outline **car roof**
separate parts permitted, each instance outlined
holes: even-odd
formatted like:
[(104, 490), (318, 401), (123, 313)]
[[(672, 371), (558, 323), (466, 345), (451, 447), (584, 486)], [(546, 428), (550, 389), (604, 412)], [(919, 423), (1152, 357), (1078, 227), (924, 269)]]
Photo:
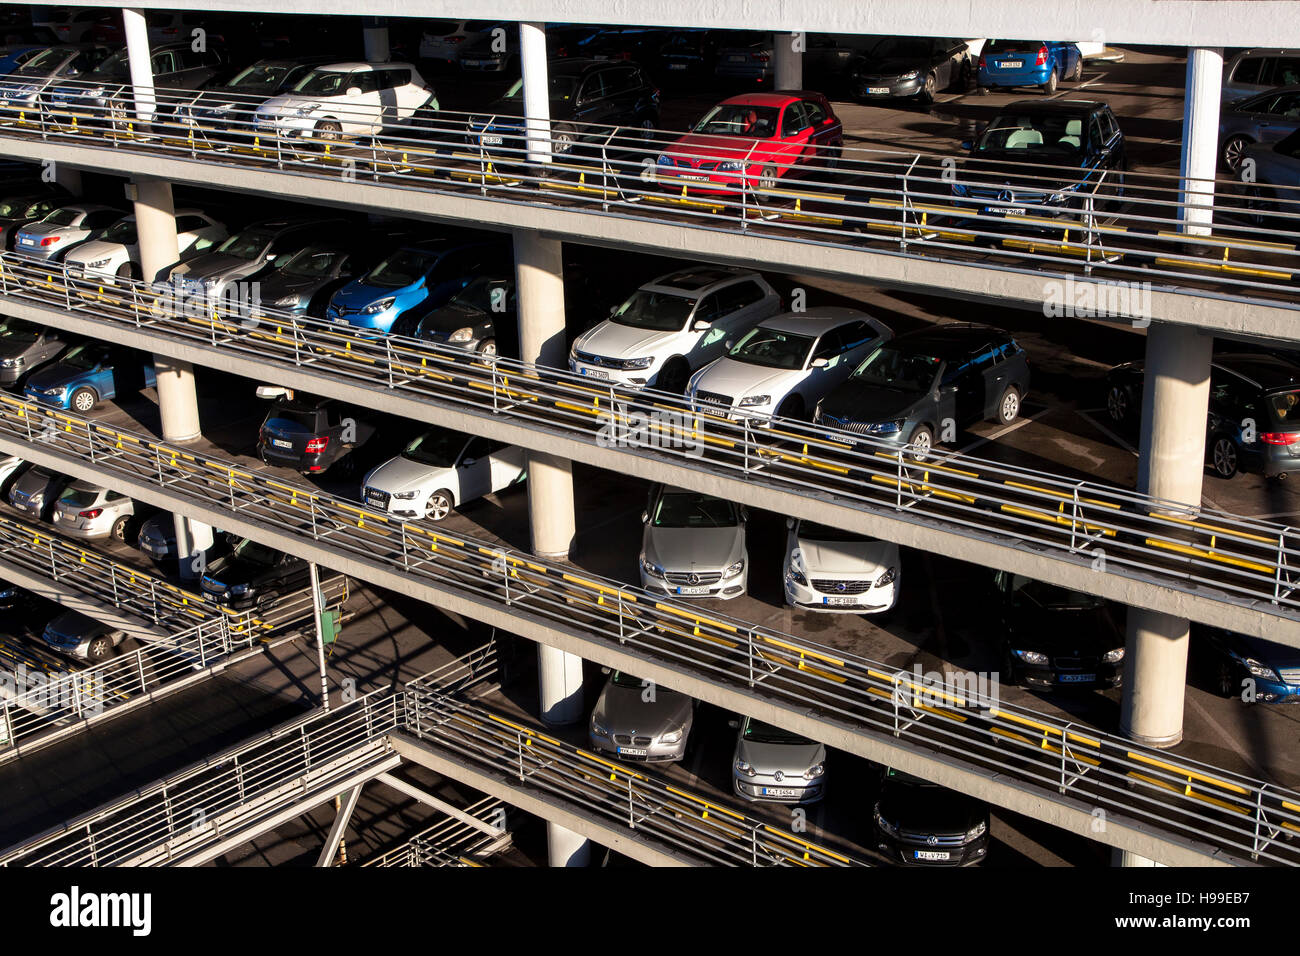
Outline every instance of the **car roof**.
[(95, 492), (97, 494), (107, 491), (105, 487), (84, 479), (76, 479), (69, 483), (68, 488), (72, 489)]
[(317, 224), (319, 220), (305, 218), (291, 218), (264, 220), (252, 223), (245, 227), (242, 231), (260, 230), (265, 231), (282, 231)]
[(358, 72), (375, 71), (383, 69), (415, 69), (412, 63), (406, 62), (393, 62), (373, 63), (362, 61), (341, 61), (318, 66), (317, 69), (327, 72)]
[(758, 278), (758, 273), (747, 270), (740, 270), (711, 266), (701, 266), (678, 270), (659, 277), (643, 285), (642, 289), (660, 291), (688, 296), (703, 292), (714, 286), (741, 278)]
[(819, 336), (832, 329), (849, 321), (856, 320), (866, 321), (871, 317), (859, 310), (841, 307), (817, 307), (798, 313), (788, 312), (766, 319), (759, 323), (761, 327), (782, 331)]
[(987, 341), (1012, 338), (1009, 333), (991, 326), (971, 323), (938, 326), (906, 334), (895, 339), (890, 343), (891, 347), (924, 352), (945, 359), (964, 357), (971, 349)]
[(61, 209), (71, 209), (86, 213), (100, 211), (108, 211), (123, 212), (116, 207), (101, 204), (91, 203), (68, 203), (57, 208)]
[(1107, 108), (1107, 104), (1101, 101), (1073, 99), (1061, 100), (1022, 100), (1013, 102), (998, 110), (999, 114), (1015, 111), (1036, 114), (1075, 114)]
[(294, 411), (317, 411), (334, 403), (333, 398), (297, 394), (292, 398), (283, 397), (275, 400), (272, 406), (272, 411), (279, 409)]
[(1212, 363), (1239, 375), (1266, 390), (1281, 388), (1300, 386), (1300, 363), (1275, 355), (1247, 353), (1232, 353), (1215, 356)]
[(736, 105), (781, 107), (798, 100), (801, 96), (785, 92), (762, 92), (758, 93), (747, 93), (729, 97), (717, 105)]

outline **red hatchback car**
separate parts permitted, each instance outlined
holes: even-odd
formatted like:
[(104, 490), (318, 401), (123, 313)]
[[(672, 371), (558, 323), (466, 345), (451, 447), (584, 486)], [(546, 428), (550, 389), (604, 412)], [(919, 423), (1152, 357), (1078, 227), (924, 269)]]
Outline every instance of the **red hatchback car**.
[(713, 107), (692, 129), (657, 157), (657, 183), (673, 190), (688, 185), (693, 193), (726, 193), (748, 188), (770, 188), (801, 166), (822, 165), (834, 168), (841, 155), (844, 128), (824, 95), (805, 91), (781, 91), (734, 96)]

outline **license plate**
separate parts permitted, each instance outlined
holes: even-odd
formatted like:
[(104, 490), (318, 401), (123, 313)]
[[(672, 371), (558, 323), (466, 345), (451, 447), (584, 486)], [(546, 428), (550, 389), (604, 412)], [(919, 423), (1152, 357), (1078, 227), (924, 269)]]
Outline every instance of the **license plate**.
[(291, 449), (293, 446), (291, 441), (276, 439), (272, 439), (273, 446), (279, 448)]
[(579, 370), (581, 374), (594, 378), (603, 379), (609, 379), (609, 375), (606, 371), (598, 369), (580, 368)]
[(869, 94), (876, 95), (884, 95), (889, 93), (889, 87), (869, 87), (867, 91)]
[(847, 606), (856, 604), (856, 598), (843, 596), (836, 596), (832, 597), (824, 597), (823, 604), (831, 606)]
[(383, 509), (387, 507), (387, 502), (381, 498), (376, 496), (368, 496), (366, 499), (366, 504), (371, 507)]
[(1060, 674), (1058, 680), (1062, 683), (1090, 683), (1096, 681), (1096, 674)]
[(727, 58), (731, 62), (745, 62), (745, 57), (741, 55), (732, 55)]
[(472, 59), (468, 60), (464, 60), (461, 62), (471, 66), (481, 66), (490, 65), (495, 61), (489, 60)]
[(503, 137), (499, 135), (485, 135), (481, 137), (481, 143), (484, 145), (501, 145), (503, 141)]
[(674, 63), (670, 63), (667, 68), (670, 70), (686, 70), (686, 64)]
[(1015, 69), (1023, 67), (1023, 61), (1016, 60), (1012, 61), (1002, 61), (1000, 64), (1000, 68), (1010, 68)]
[(801, 791), (791, 788), (776, 788), (764, 787), (762, 790), (762, 795), (780, 798), (795, 798), (801, 796)]
[(918, 860), (933, 861), (944, 861), (950, 859), (950, 853), (946, 851), (915, 850), (914, 853), (914, 858)]
[(621, 755), (643, 757), (647, 756), (647, 750), (634, 748), (619, 747), (617, 752)]
[(23, 245), (31, 246), (36, 244), (36, 240), (25, 236), (19, 236), (19, 242)]
[(701, 595), (709, 593), (709, 587), (687, 587), (684, 586), (675, 588), (675, 593), (682, 595)]
[(149, 553), (153, 553), (155, 547), (147, 540), (143, 539), (139, 539), (138, 543), (141, 550)]
[(684, 180), (698, 182), (706, 182), (710, 178), (706, 175), (696, 174), (679, 174), (677, 178)]
[(1015, 216), (1025, 216), (1027, 209), (1016, 207), (986, 207), (985, 212), (992, 215)]

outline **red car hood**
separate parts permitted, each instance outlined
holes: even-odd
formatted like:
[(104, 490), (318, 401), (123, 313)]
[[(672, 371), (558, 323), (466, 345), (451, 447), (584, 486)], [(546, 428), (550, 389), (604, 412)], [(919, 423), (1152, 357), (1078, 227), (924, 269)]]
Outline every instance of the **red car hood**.
[(694, 160), (729, 160), (744, 159), (747, 155), (754, 159), (760, 156), (766, 155), (771, 146), (771, 141), (751, 139), (746, 137), (694, 134), (689, 134), (677, 140), (666, 152), (669, 156)]

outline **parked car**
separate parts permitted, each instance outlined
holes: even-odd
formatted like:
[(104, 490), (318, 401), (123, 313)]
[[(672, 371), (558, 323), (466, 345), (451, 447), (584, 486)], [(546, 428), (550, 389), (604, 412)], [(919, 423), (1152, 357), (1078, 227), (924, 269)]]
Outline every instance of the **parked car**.
[(333, 293), (325, 314), (328, 320), (350, 324), (357, 329), (388, 333), (409, 334), (420, 314), (444, 304), (486, 269), (499, 270), (511, 263), (509, 242), (467, 237), (445, 237), (402, 246), (364, 275)]
[(365, 263), (371, 260), (352, 245), (340, 241), (324, 240), (306, 246), (279, 259), (275, 269), (260, 280), (260, 299), (263, 304), (300, 315), (323, 316), (329, 299), (333, 293), (352, 280)]
[(106, 14), (102, 8), (88, 8), (78, 9), (65, 7), (60, 9), (60, 16), (51, 23), (50, 27), (57, 38), (56, 42), (65, 44), (81, 42), (85, 36)]
[(65, 80), (75, 80), (93, 71), (111, 52), (107, 46), (92, 44), (69, 44), (41, 49), (5, 77), (0, 84), (0, 110), (34, 112), (44, 105), (43, 93), (51, 86)]
[(432, 428), (422, 433), (409, 443), (399, 455), (381, 464), (366, 475), (362, 482), (362, 499), (367, 506), (402, 519), (428, 518), (434, 521), (444, 520), (453, 509), (483, 496), (501, 491), (526, 479), (526, 457), (522, 448), (481, 436), (471, 436), (441, 428)]
[[(150, 517), (141, 524), (136, 540), (136, 546), (158, 564), (166, 564), (189, 556), (178, 554), (175, 516), (172, 512), (158, 512)], [(210, 562), (228, 552), (230, 546), (229, 535), (216, 531), (213, 544), (204, 549), (204, 560)]]
[(1300, 85), (1277, 89), (1225, 105), (1221, 109), (1219, 127), (1221, 161), (1228, 170), (1235, 172), (1239, 169), (1245, 148), (1254, 143), (1272, 144), (1280, 141), (1300, 128)]
[(716, 30), (680, 30), (670, 33), (658, 50), (658, 64), (665, 80), (684, 82), (697, 82), (713, 74), (716, 63), (718, 42), (723, 35)]
[(745, 800), (793, 804), (810, 804), (820, 801), (825, 795), (826, 748), (820, 743), (750, 717), (729, 722), (738, 732), (733, 759), (733, 791)]
[(740, 31), (731, 31), (718, 38), (714, 72), (718, 78), (747, 80), (757, 84), (771, 81), (775, 74), (774, 42), (772, 34)]
[(900, 585), (900, 554), (895, 543), (800, 519), (787, 518), (788, 531), (783, 568), (783, 579), (786, 605), (821, 612), (886, 614), (896, 606)]
[(684, 758), (693, 721), (694, 703), (692, 698), (663, 686), (646, 681), (620, 671), (613, 671), (601, 692), (591, 715), (589, 727), (590, 746), (594, 751), (615, 754), (621, 759), (648, 762), (679, 762)]
[(746, 542), (747, 511), (743, 506), (707, 494), (657, 485), (650, 493), (648, 509), (642, 516), (644, 527), (639, 565), (641, 585), (645, 590), (679, 596), (733, 598), (746, 592), (748, 569)]
[(1028, 217), (1078, 216), (1092, 201), (1097, 212), (1115, 205), (1123, 195), (1127, 161), (1125, 137), (1111, 109), (1104, 103), (1082, 100), (1018, 101), (1005, 107), (974, 141), (963, 143), (971, 158), (961, 164), (950, 190), (959, 204), (986, 218), (1022, 219)]
[(894, 335), (883, 322), (857, 310), (838, 307), (822, 307), (765, 319), (737, 340), (727, 342), (727, 353), (690, 377), (687, 392), (693, 403), (733, 419), (747, 417), (766, 425), (770, 416), (791, 419), (805, 419), (821, 398), (846, 379), (863, 360)]
[(22, 383), (27, 376), (59, 357), (68, 347), (69, 337), (60, 330), (39, 326), (20, 320), (7, 320), (0, 330), (0, 385), (11, 386)]
[(111, 538), (127, 543), (134, 528), (135, 503), (128, 496), (90, 482), (78, 479), (70, 483), (56, 502), (52, 512), (52, 522), (64, 533), (73, 537), (88, 539)]
[(343, 405), (332, 399), (298, 395), (277, 399), (272, 405), (259, 429), (257, 452), (264, 463), (292, 468), (302, 474), (321, 474), (340, 462), (345, 463), (340, 470), (350, 473), (356, 464), (352, 454), (375, 434), (375, 425), (361, 412)]
[[(1240, 470), (1259, 471), (1269, 478), (1282, 478), (1300, 469), (1300, 362), (1277, 355), (1246, 353), (1217, 354), (1211, 364), (1209, 406), (1207, 420), (1206, 459), (1220, 478), (1229, 479)], [(1107, 375), (1107, 409), (1112, 422), (1129, 428), (1136, 422), (1142, 399), (1144, 364), (1132, 361), (1113, 368)]]
[(40, 45), (31, 45), (26, 42), (0, 44), (0, 76), (9, 76), (44, 51), (48, 47)]
[(100, 663), (112, 657), (116, 649), (127, 636), (126, 632), (102, 623), (76, 611), (66, 611), (49, 622), (43, 632), (43, 640), (52, 648), (77, 659), (86, 661), (92, 664)]
[(1077, 45), (1071, 42), (1040, 40), (1020, 40), (990, 39), (983, 45), (978, 62), (978, 84), (981, 92), (996, 88), (1039, 86), (1049, 95), (1055, 92), (1060, 81), (1065, 80), (1076, 82), (1082, 79), (1083, 57)]
[(439, 19), (425, 21), (418, 49), (418, 55), (421, 60), (436, 61), (448, 66), (457, 66), (461, 51), (468, 45), (472, 45), (488, 33), (495, 23), (488, 20)]
[(18, 474), (9, 489), (8, 498), (10, 504), (17, 510), (36, 520), (49, 520), (56, 502), (72, 479), (68, 476), (40, 466), (33, 466)]
[[(48, 93), (52, 120), (58, 125), (71, 126), (74, 119), (82, 125), (101, 126), (110, 120), (126, 123), (135, 122), (135, 116), (130, 100), (131, 82), (127, 50), (123, 48), (109, 56), (90, 72), (82, 74), (75, 84), (61, 84), (53, 87)], [(216, 43), (207, 44), (204, 50), (196, 51), (188, 40), (152, 46), (150, 64), (162, 115), (167, 115), (176, 98), (174, 91), (197, 89), (225, 67), (227, 60), (222, 47)]]
[(321, 143), (336, 142), (344, 137), (375, 135), (384, 129), (407, 120), (426, 107), (437, 108), (434, 92), (412, 64), (397, 62), (384, 63), (342, 62), (317, 67), (297, 84), (291, 92), (272, 97), (256, 108), (253, 130), (260, 135), (272, 135)]
[(257, 107), (272, 97), (289, 92), (314, 69), (337, 59), (331, 56), (314, 56), (293, 59), (279, 58), (262, 59), (236, 72), (219, 74), (204, 84), (188, 102), (177, 104), (174, 117), (181, 126), (196, 126), (196, 133), (218, 131), (221, 135), (213, 145), (219, 147), (226, 146), (228, 140), (240, 141), (251, 138)]
[(1102, 598), (1038, 581), (1002, 570), (994, 573), (994, 583), (1000, 600), (996, 632), (1001, 635), (1004, 681), (1042, 691), (1075, 688), (1101, 689), (1121, 686), (1125, 643), (1124, 617), (1120, 611)]
[[(552, 154), (564, 155), (583, 145), (604, 146), (617, 128), (628, 127), (643, 131), (634, 144), (644, 144), (659, 122), (659, 89), (649, 81), (639, 66), (630, 62), (569, 58), (548, 63), (548, 87)], [(523, 79), (515, 82), (503, 96), (489, 104), (483, 114), (470, 119), (470, 146), (519, 158), (525, 154)], [(619, 149), (634, 145), (626, 133), (613, 139), (612, 148)]]
[(120, 393), (128, 393), (157, 385), (152, 360), (133, 350), (98, 342), (87, 342), (72, 347), (56, 361), (30, 375), (24, 388), (23, 396), (30, 400), (83, 414), (90, 412), (102, 401), (113, 400)]
[(729, 98), (711, 109), (686, 135), (679, 138), (657, 157), (656, 181), (666, 189), (689, 188), (692, 193), (712, 194), (775, 188), (784, 176), (795, 180), (806, 174), (806, 168), (813, 165), (836, 166), (842, 153), (843, 127), (827, 99), (820, 94), (800, 91), (750, 94)]
[(304, 559), (274, 550), (249, 538), (242, 538), (233, 545), (229, 552), (208, 563), (200, 582), (201, 593), (207, 599), (237, 611), (253, 609), (264, 612), (284, 596), (308, 587), (310, 580), (309, 564)]
[(1029, 392), (1030, 374), (1024, 349), (1007, 333), (984, 325), (956, 324), (917, 331), (880, 345), (815, 407), (814, 422), (886, 442), (909, 445), (917, 456), (926, 455), (941, 438), (949, 421), (955, 430), (988, 418), (1008, 425), (1019, 416), (1022, 403)]
[(875, 803), (873, 815), (879, 849), (894, 861), (905, 864), (968, 865), (982, 861), (987, 853), (990, 817), (987, 805), (973, 798), (888, 768), (883, 771), (879, 798)]
[(952, 38), (902, 37), (880, 38), (863, 51), (849, 66), (855, 96), (860, 100), (900, 98), (914, 98), (925, 104), (931, 103), (939, 91), (956, 85), (963, 91), (968, 86), (972, 71), (969, 50), (965, 41)]
[(345, 226), (344, 220), (317, 220), (302, 218), (286, 218), (263, 221), (250, 226), (231, 236), (209, 251), (177, 265), (169, 271), (167, 279), (181, 295), (219, 297), (227, 294), (232, 284), (256, 280), (266, 275), (279, 260), (287, 258), (319, 239), (320, 235)]
[[(141, 279), (141, 259), (136, 217), (132, 214), (123, 217), (105, 230), (99, 238), (83, 242), (64, 256), (69, 278), (90, 280), (112, 286), (119, 279)], [(226, 227), (198, 209), (184, 208), (175, 211), (177, 242), (177, 261), (182, 261), (204, 253), (229, 236)]]
[(113, 224), (125, 215), (119, 208), (86, 202), (59, 206), (37, 222), (30, 222), (17, 231), (14, 246), (16, 252), (32, 258), (51, 261), (57, 261), (78, 244), (99, 238)]
[(0, 247), (11, 250), (16, 246), (17, 233), (25, 226), (43, 219), (56, 209), (68, 203), (70, 198), (63, 190), (46, 188), (41, 190), (24, 192), (7, 196), (0, 200)]
[(676, 271), (647, 282), (611, 312), (609, 317), (574, 340), (568, 366), (577, 374), (634, 387), (650, 386), (669, 392), (683, 392), (692, 373), (724, 354), (726, 341), (739, 339), (759, 322), (781, 311), (781, 298), (759, 273), (702, 265)]
[(1194, 625), (1192, 632), (1193, 659), (1199, 668), (1208, 674), (1220, 696), (1258, 703), (1292, 703), (1300, 700), (1300, 650), (1262, 638), (1234, 633), (1222, 629)]
[(518, 323), (514, 276), (512, 271), (479, 276), (454, 295), (443, 305), (434, 309), (417, 321), (415, 333), (418, 338), (444, 345), (457, 347), (486, 356), (495, 356), (503, 345), (507, 355), (518, 356)]
[[(476, 38), (463, 44), (458, 60), (462, 71), (519, 74), (519, 30), (516, 22), (494, 22)], [(594, 28), (579, 26), (552, 26), (547, 27), (545, 38), (548, 59), (561, 59), (578, 54), (582, 41), (594, 33)]]
[(0, 456), (0, 489), (6, 496), (27, 463), (21, 457), (10, 455)]
[[(1283, 212), (1293, 216), (1300, 210), (1300, 131), (1296, 131), (1275, 144), (1250, 144), (1243, 149), (1242, 158), (1250, 160), (1250, 167), (1239, 167), (1239, 173), (1244, 173), (1246, 168), (1251, 171), (1243, 188), (1249, 218), (1257, 225), (1268, 226), (1273, 213)], [(1295, 232), (1294, 219), (1289, 218), (1278, 223), (1277, 228), (1290, 232)]]
[(1234, 55), (1224, 67), (1222, 83), (1222, 101), (1226, 103), (1263, 92), (1278, 87), (1300, 84), (1300, 49), (1246, 49)]

